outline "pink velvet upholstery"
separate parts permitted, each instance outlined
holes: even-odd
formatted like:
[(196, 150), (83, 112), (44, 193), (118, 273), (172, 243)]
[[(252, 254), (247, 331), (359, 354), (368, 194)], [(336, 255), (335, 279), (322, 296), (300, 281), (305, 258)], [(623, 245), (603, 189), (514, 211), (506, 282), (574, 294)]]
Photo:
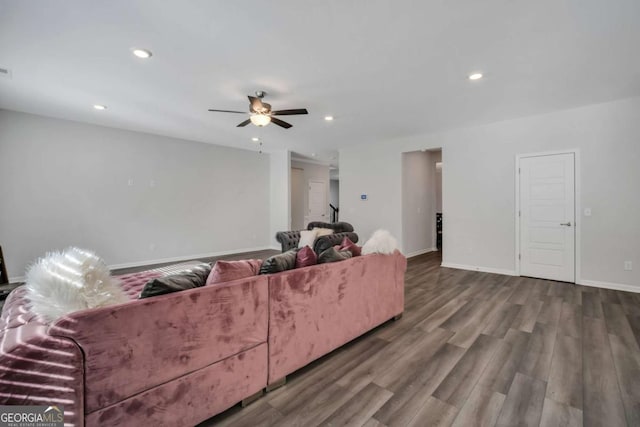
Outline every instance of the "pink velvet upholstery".
[(15, 290), (6, 301), (0, 321), (0, 404), (38, 404), (57, 403), (64, 406), (66, 425), (189, 426), (199, 423), (402, 312), (404, 305), (404, 275), (407, 260), (398, 252), (392, 255), (368, 255), (329, 264), (317, 265), (270, 275), (262, 275), (141, 300), (135, 299), (147, 280), (174, 272), (176, 267), (166, 267), (167, 271), (153, 270), (120, 277), (124, 289), (132, 300), (124, 304), (72, 313), (49, 326), (32, 312), (23, 287)]
[[(192, 425), (210, 417), (265, 387), (267, 377), (268, 279), (265, 275), (250, 278), (107, 307), (74, 312), (49, 326), (32, 313), (23, 287), (10, 294), (3, 309), (0, 333), (0, 404), (37, 404), (58, 403), (65, 407), (65, 422), (72, 425)], [(138, 280), (125, 280), (132, 292), (148, 275), (137, 273)], [(162, 424), (159, 420), (176, 420)], [(140, 421), (132, 424), (127, 419)]]
[(321, 356), (352, 340), (365, 332), (403, 312), (404, 308), (404, 273), (406, 269), (406, 258), (397, 251), (394, 255), (371, 254), (338, 262), (289, 271), (269, 276), (269, 380), (270, 384), (306, 365)]
[(267, 344), (263, 343), (255, 347), (174, 380), (158, 386), (101, 410), (92, 413), (87, 416), (87, 425), (92, 426), (141, 426), (168, 427), (193, 426), (218, 413), (222, 412), (248, 396), (256, 393), (265, 387), (267, 367)]
[(65, 408), (65, 424), (72, 426), (84, 426), (83, 357), (81, 350), (72, 340), (47, 335), (48, 326), (31, 311), (24, 287), (19, 287), (11, 293), (5, 302), (0, 323), (0, 405), (59, 404)]
[(50, 334), (67, 337), (78, 343), (85, 355), (85, 398), (86, 412), (90, 413), (121, 401), (131, 396), (266, 342), (267, 336), (267, 278), (256, 276), (252, 278), (213, 287), (204, 287), (136, 301), (121, 305), (77, 312), (58, 320), (50, 329)]

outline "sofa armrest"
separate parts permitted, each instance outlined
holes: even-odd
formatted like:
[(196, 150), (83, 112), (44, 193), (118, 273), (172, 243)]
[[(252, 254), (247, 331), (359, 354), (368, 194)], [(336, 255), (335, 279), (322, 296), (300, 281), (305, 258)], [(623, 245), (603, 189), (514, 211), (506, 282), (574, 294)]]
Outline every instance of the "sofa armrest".
[(357, 243), (359, 239), (357, 234), (353, 232), (343, 232), (341, 233), (336, 233), (324, 236), (318, 237), (314, 243), (314, 251), (319, 255), (324, 251), (336, 245), (339, 245), (345, 237), (348, 237), (353, 243)]
[(0, 331), (0, 405), (40, 405), (57, 404), (64, 407), (65, 412), (64, 423), (76, 426), (84, 426), (84, 361), (82, 351), (73, 340), (61, 337), (53, 337), (47, 333), (48, 326), (32, 313), (24, 294), (24, 289), (11, 294), (3, 308), (2, 327)]
[(276, 239), (281, 245), (282, 252), (285, 252), (291, 249), (297, 249), (300, 238), (300, 231), (282, 231), (276, 233)]

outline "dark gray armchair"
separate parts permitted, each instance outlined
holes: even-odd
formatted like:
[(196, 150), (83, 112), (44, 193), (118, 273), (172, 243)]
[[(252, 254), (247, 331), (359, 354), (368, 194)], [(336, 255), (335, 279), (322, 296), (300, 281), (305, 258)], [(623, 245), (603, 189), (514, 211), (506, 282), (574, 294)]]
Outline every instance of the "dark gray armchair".
[[(351, 224), (344, 222), (333, 223), (315, 222), (310, 222), (307, 227), (308, 231), (314, 228), (330, 228), (334, 230), (334, 234), (318, 237), (314, 243), (313, 251), (318, 254), (335, 245), (339, 245), (346, 236), (353, 242), (357, 243), (359, 239)], [(300, 240), (300, 231), (282, 231), (276, 233), (276, 239), (281, 245), (282, 252), (292, 249), (297, 248)]]

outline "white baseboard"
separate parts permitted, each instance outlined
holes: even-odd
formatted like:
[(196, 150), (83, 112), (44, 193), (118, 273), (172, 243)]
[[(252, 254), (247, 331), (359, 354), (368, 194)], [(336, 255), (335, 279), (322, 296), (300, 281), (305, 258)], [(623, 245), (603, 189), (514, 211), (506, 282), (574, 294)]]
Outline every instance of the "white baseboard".
[(517, 275), (516, 274), (515, 270), (499, 269), (487, 267), (475, 266), (444, 262), (440, 265), (443, 267), (458, 269), (483, 272), (513, 276)]
[(584, 280), (580, 280), (578, 284), (591, 287), (595, 287), (608, 289), (622, 291), (637, 293), (640, 293), (640, 286), (635, 286), (626, 284), (622, 284), (609, 282), (598, 281), (586, 280), (582, 279)]
[(407, 258), (410, 258), (421, 255), (427, 253), (435, 251), (437, 251), (437, 248), (426, 248), (428, 249), (424, 249), (412, 252), (404, 256)]

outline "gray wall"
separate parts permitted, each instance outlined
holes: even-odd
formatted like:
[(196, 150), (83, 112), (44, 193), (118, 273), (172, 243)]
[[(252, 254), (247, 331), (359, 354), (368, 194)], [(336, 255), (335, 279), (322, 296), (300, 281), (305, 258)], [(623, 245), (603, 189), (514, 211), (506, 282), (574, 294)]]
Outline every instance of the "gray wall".
[(10, 277), (22, 276), (29, 262), (49, 251), (75, 245), (94, 250), (111, 265), (138, 264), (146, 261), (266, 247), (269, 243), (270, 200), (269, 195), (269, 155), (206, 144), (0, 110), (0, 244), (3, 248)]
[[(576, 248), (581, 252), (579, 279), (585, 284), (623, 287), (640, 290), (640, 200), (638, 193), (640, 177), (640, 97), (618, 101), (435, 134), (426, 134), (375, 143), (368, 141), (361, 146), (340, 150), (341, 206), (343, 213), (365, 240), (376, 228), (385, 228), (401, 239), (403, 223), (401, 204), (402, 170), (402, 153), (421, 149), (442, 147), (443, 168), (444, 264), (513, 274), (515, 268), (515, 158), (517, 154), (532, 153), (579, 148), (578, 198), (582, 208), (592, 208), (592, 217), (577, 217), (582, 232)], [(624, 260), (633, 261), (634, 271), (623, 271)], [(370, 200), (361, 202), (358, 196), (368, 192)]]

